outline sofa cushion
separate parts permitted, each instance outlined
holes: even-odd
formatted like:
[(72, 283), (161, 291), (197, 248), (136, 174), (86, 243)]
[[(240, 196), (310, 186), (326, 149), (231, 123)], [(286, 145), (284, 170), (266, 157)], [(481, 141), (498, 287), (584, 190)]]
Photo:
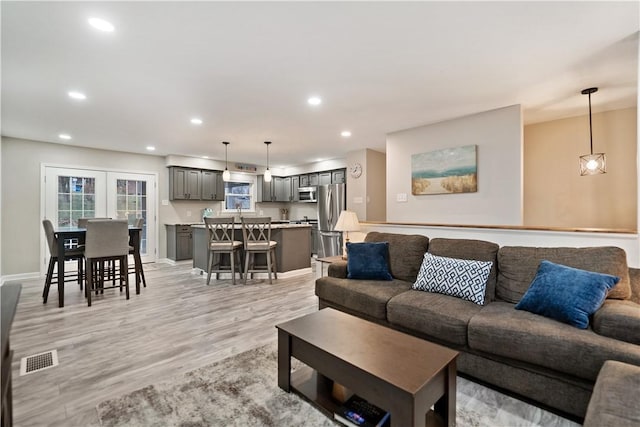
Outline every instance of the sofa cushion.
[(464, 299), (479, 305), (484, 305), (487, 279), (493, 264), (492, 262), (460, 259), (436, 256), (427, 252), (424, 256), (423, 262), (416, 281), (413, 285), (413, 289), (418, 290), (438, 293)]
[(498, 299), (516, 304), (527, 290), (536, 274), (538, 266), (543, 259), (556, 263), (584, 270), (608, 274), (619, 277), (620, 281), (609, 293), (607, 298), (626, 299), (630, 298), (630, 282), (625, 250), (615, 247), (559, 248), (544, 248), (504, 246), (498, 250), (498, 273), (496, 295)]
[(589, 324), (589, 318), (602, 304), (606, 298), (608, 291), (619, 281), (619, 277), (573, 268), (543, 260), (530, 287), (515, 308), (519, 310), (524, 310), (560, 321), (585, 330)]
[(387, 306), (387, 316), (390, 323), (418, 333), (433, 337), (445, 342), (464, 347), (467, 343), (467, 326), (472, 316), (480, 312), (482, 306), (454, 297), (433, 293), (411, 290), (392, 297)]
[(485, 303), (495, 300), (495, 290), (498, 264), (497, 263), (497, 254), (499, 249), (499, 245), (493, 242), (469, 239), (457, 239), (435, 238), (429, 241), (429, 247), (428, 251), (434, 255), (453, 258), (483, 261), (491, 261), (493, 265), (487, 281), (485, 296)]
[(346, 246), (348, 255), (347, 267), (348, 273), (347, 278), (352, 279), (377, 280), (391, 280), (393, 279), (389, 271), (388, 265), (389, 247), (388, 242), (378, 242), (372, 243), (368, 242), (360, 243), (355, 243), (347, 242)]
[(515, 310), (513, 304), (502, 302), (495, 302), (483, 307), (480, 312), (471, 318), (468, 328), (468, 344), (474, 350), (544, 367), (591, 381), (595, 381), (597, 375), (605, 360), (617, 360), (633, 364), (640, 365), (640, 346), (598, 335), (590, 329), (579, 329), (563, 323), (521, 310)]
[(387, 281), (342, 279), (330, 277), (324, 277), (316, 280), (315, 293), (319, 298), (330, 302), (370, 316), (378, 319), (387, 320), (387, 311), (386, 307), (387, 303), (392, 297), (408, 290), (411, 288), (411, 283), (398, 280)]
[(410, 235), (390, 233), (370, 232), (365, 237), (366, 242), (389, 242), (389, 269), (392, 276), (397, 279), (413, 283), (415, 281), (422, 262), (423, 255), (427, 251), (429, 243), (428, 237), (419, 235)]
[(630, 301), (606, 300), (602, 306), (593, 316), (593, 329), (597, 334), (635, 344), (640, 346), (640, 305)]

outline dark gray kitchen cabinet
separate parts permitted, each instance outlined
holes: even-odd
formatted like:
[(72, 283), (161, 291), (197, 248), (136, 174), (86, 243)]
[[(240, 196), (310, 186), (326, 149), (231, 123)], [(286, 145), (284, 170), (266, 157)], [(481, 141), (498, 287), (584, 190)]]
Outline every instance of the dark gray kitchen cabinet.
[(175, 225), (167, 225), (167, 257), (172, 260), (177, 261), (191, 259), (193, 255), (192, 232), (190, 225), (182, 225), (179, 224)]
[(310, 186), (309, 181), (309, 175), (305, 175), (307, 174), (303, 175), (300, 175), (299, 178), (300, 187), (306, 187)]
[(201, 198), (202, 200), (223, 201), (224, 199), (224, 182), (222, 176), (222, 172), (216, 171), (202, 171), (202, 185)]
[(200, 200), (201, 196), (201, 178), (202, 172), (199, 170), (176, 167), (170, 167), (169, 186), (170, 200)]
[(323, 172), (319, 173), (319, 184), (317, 185), (325, 185), (332, 184), (332, 173), (329, 171), (325, 172)]
[(274, 180), (273, 176), (271, 182), (266, 182), (263, 175), (257, 175), (257, 197), (256, 202), (269, 202), (273, 201), (274, 193), (275, 193), (273, 184)]
[(292, 176), (291, 179), (291, 201), (295, 202), (299, 201), (299, 197), (298, 190), (300, 186), (300, 176)]
[(291, 182), (291, 177), (277, 177), (276, 182), (276, 190), (275, 201), (280, 202), (290, 202), (292, 193)]
[(340, 184), (345, 183), (345, 169), (340, 169), (342, 170), (338, 170), (332, 171), (332, 175), (331, 182), (333, 184)]
[(308, 175), (308, 186), (315, 186), (319, 185), (319, 178), (318, 173), (312, 173)]

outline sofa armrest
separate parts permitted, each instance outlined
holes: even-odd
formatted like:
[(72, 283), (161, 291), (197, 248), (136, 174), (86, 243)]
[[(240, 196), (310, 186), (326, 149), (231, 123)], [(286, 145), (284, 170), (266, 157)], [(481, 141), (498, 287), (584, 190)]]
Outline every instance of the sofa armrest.
[(584, 420), (584, 427), (621, 426), (637, 426), (640, 418), (640, 406), (637, 401), (640, 397), (640, 367), (608, 359), (604, 364), (597, 378)]
[(332, 263), (328, 266), (327, 273), (328, 277), (343, 278), (341, 279), (347, 278), (347, 261), (339, 261)]
[(630, 300), (636, 302), (634, 303), (640, 304), (640, 269), (634, 268), (629, 268), (630, 281), (631, 289), (631, 295)]
[(628, 300), (606, 300), (600, 309), (596, 311), (593, 317), (593, 329), (597, 334), (638, 345), (640, 345), (640, 305)]

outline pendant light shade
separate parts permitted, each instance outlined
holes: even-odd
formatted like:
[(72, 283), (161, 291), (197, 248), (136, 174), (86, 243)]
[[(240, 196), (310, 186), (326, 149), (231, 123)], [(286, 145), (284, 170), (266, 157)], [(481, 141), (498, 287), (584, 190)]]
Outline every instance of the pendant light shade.
[(594, 88), (583, 89), (581, 92), (584, 95), (588, 95), (589, 99), (589, 118), (590, 140), (590, 154), (580, 156), (579, 163), (581, 176), (590, 175), (602, 174), (606, 173), (606, 158), (604, 153), (593, 153), (593, 146), (592, 123), (591, 100), (591, 94), (597, 92), (598, 88)]
[(223, 181), (227, 182), (230, 181), (231, 177), (230, 171), (228, 169), (228, 161), (227, 154), (229, 142), (224, 141), (222, 142), (225, 146), (225, 169), (222, 175)]
[(269, 168), (269, 147), (271, 143), (270, 141), (265, 141), (264, 144), (266, 144), (267, 148), (267, 166), (263, 177), (265, 182), (271, 182), (272, 178), (270, 169)]

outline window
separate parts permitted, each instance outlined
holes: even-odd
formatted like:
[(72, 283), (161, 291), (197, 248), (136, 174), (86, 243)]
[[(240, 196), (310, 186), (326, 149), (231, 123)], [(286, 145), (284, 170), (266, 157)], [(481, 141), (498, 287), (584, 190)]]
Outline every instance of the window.
[(57, 215), (59, 227), (77, 226), (77, 222), (79, 218), (95, 216), (95, 178), (88, 177), (68, 176), (58, 176), (58, 190), (57, 194), (58, 200)]
[(239, 209), (246, 211), (254, 211), (254, 201), (252, 189), (253, 184), (249, 182), (244, 182), (230, 181), (225, 183), (225, 205), (224, 210), (229, 211), (235, 211)]

